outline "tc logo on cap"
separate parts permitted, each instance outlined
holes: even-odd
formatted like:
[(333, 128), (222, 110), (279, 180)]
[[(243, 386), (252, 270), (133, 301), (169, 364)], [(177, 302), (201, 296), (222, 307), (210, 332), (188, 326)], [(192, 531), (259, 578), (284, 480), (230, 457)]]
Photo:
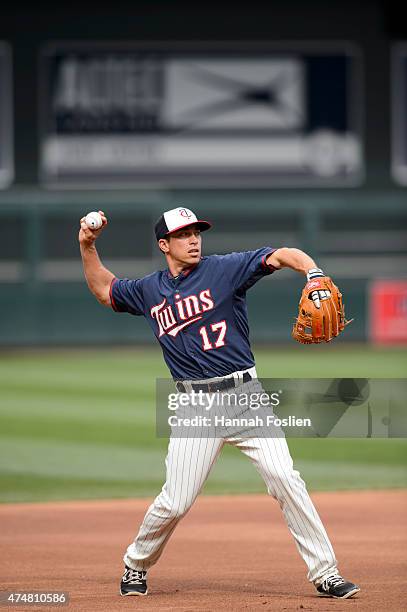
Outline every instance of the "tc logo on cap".
[(179, 208), (178, 210), (180, 215), (184, 217), (189, 219), (190, 218), (193, 216), (193, 213), (189, 210), (185, 208)]

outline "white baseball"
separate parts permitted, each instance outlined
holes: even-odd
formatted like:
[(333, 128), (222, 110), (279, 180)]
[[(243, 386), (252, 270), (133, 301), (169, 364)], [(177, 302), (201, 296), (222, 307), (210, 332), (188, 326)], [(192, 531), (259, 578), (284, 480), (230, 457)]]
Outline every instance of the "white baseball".
[(95, 230), (99, 229), (103, 224), (101, 215), (97, 212), (93, 211), (93, 212), (88, 213), (85, 218), (85, 222), (88, 228)]

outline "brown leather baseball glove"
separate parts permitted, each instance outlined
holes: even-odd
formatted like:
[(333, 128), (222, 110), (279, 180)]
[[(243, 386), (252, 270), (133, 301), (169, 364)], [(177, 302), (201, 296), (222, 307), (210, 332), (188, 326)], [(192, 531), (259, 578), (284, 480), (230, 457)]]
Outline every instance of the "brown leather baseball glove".
[[(325, 276), (309, 280), (303, 289), (299, 305), (299, 313), (292, 330), (292, 337), (299, 342), (305, 344), (328, 342), (341, 333), (344, 329), (353, 319), (348, 321), (345, 319), (344, 306), (342, 300), (342, 295), (337, 287), (333, 282), (330, 277)], [(320, 299), (315, 299), (319, 296), (325, 296)]]

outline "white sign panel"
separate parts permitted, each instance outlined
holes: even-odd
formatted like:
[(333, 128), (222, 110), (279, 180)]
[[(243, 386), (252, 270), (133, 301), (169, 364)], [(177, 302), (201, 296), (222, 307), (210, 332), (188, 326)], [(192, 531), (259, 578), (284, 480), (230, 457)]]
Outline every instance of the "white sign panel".
[(220, 186), (353, 186), (363, 179), (363, 151), (361, 133), (360, 61), (356, 51), (344, 43), (314, 47), (294, 45), (259, 51), (238, 46), (232, 50), (177, 48), (98, 44), (62, 43), (48, 47), (43, 56), (41, 120), (42, 130), (41, 153), (41, 177), (50, 186), (128, 186), (134, 184), (156, 184), (205, 187)]

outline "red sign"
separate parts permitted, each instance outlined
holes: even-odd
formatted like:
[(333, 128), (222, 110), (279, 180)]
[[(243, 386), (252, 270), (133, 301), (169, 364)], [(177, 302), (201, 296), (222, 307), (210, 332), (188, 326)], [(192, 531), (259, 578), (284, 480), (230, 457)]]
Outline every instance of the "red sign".
[(370, 287), (370, 339), (374, 342), (382, 344), (391, 343), (407, 343), (407, 281), (403, 280), (380, 280), (372, 283)]

